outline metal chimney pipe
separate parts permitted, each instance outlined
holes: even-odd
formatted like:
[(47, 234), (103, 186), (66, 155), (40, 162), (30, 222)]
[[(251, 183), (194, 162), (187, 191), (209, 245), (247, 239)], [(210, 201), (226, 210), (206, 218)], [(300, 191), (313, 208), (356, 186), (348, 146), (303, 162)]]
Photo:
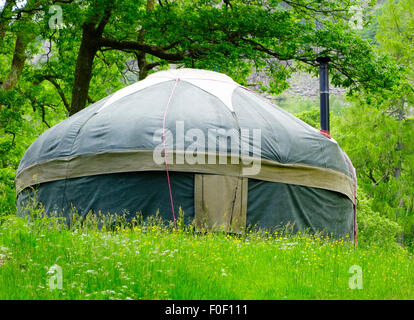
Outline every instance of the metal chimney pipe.
[(320, 125), (321, 127), (320, 132), (324, 135), (330, 138), (329, 114), (329, 61), (332, 60), (328, 57), (319, 57), (315, 60), (319, 63), (320, 71)]

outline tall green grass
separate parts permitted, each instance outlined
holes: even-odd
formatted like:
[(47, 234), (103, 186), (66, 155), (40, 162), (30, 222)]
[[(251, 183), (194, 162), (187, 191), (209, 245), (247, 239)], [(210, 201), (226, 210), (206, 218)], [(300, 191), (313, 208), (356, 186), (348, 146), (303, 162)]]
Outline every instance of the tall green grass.
[[(25, 219), (9, 216), (0, 219), (0, 299), (414, 299), (414, 265), (412, 256), (402, 248), (392, 245), (382, 247), (364, 244), (356, 249), (350, 241), (326, 239), (316, 235), (288, 235), (263, 231), (251, 231), (241, 236), (222, 233), (195, 233), (191, 226), (184, 227), (179, 223), (178, 230), (163, 226), (154, 220), (144, 224), (140, 220), (128, 225), (119, 219), (109, 227), (100, 225), (96, 218), (91, 217), (85, 221), (74, 221), (70, 228), (53, 218), (33, 219), (29, 224)], [(63, 289), (50, 289), (48, 282), (51, 276), (50, 269), (55, 264), (62, 268)], [(349, 270), (354, 264), (362, 268), (362, 289), (351, 289), (348, 282), (353, 275)]]

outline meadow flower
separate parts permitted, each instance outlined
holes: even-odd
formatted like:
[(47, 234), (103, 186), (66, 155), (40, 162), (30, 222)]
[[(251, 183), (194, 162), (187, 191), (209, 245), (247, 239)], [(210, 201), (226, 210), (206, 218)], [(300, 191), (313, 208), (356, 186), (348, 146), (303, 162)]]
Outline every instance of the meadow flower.
[(94, 270), (88, 270), (84, 273), (93, 274), (98, 274), (98, 272)]

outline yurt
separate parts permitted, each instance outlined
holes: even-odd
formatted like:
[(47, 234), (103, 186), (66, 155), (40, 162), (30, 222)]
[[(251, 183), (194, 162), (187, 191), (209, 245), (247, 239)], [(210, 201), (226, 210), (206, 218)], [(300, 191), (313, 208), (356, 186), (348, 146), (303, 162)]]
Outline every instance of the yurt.
[(181, 208), (186, 223), (193, 223), (197, 228), (218, 229), (230, 232), (243, 232), (247, 227), (274, 228), (289, 224), (296, 230), (324, 231), (339, 237), (348, 236), (353, 240), (355, 231), (355, 189), (354, 168), (346, 155), (334, 139), (328, 137), (261, 96), (238, 84), (226, 75), (211, 71), (191, 69), (176, 69), (157, 72), (93, 104), (44, 132), (28, 149), (21, 160), (16, 177), (17, 203), (20, 214), (24, 214), (29, 199), (35, 197), (48, 213), (57, 213), (68, 217), (74, 209), (81, 217), (91, 212), (98, 213), (125, 214), (128, 218), (140, 214), (145, 218), (157, 214), (165, 221), (175, 221)]

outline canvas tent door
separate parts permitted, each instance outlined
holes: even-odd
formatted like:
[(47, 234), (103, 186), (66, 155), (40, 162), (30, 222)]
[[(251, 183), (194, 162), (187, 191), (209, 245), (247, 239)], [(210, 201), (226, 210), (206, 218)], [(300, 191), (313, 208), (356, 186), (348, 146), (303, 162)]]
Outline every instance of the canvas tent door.
[(247, 178), (208, 174), (196, 174), (195, 177), (195, 225), (198, 230), (205, 230), (222, 231), (235, 233), (239, 233), (243, 232), (246, 226), (246, 222), (248, 182)]

